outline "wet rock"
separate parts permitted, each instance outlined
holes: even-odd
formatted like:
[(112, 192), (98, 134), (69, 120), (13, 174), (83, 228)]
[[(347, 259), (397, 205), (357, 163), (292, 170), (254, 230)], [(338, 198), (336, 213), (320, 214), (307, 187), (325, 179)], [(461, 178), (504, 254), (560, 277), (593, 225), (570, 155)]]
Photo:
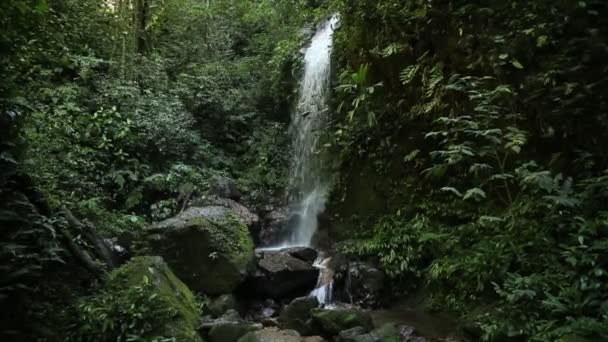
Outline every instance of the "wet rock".
[(235, 341), (249, 332), (262, 329), (262, 325), (242, 320), (235, 310), (228, 310), (223, 316), (216, 320), (203, 322), (199, 330), (203, 336), (207, 337), (208, 341), (215, 342)]
[(364, 307), (376, 307), (380, 305), (382, 300), (386, 277), (383, 271), (376, 267), (371, 262), (352, 261), (344, 264), (337, 269), (337, 280), (335, 284), (337, 298), (342, 301), (349, 302)]
[(326, 342), (326, 340), (320, 336), (307, 336), (302, 338), (302, 342)]
[(115, 265), (121, 265), (125, 263), (131, 256), (130, 246), (126, 247), (125, 245), (121, 244), (118, 238), (107, 238), (103, 239), (106, 245), (108, 246), (111, 253), (111, 257)]
[(289, 210), (285, 207), (268, 212), (264, 217), (257, 235), (257, 241), (260, 246), (272, 246), (280, 243), (287, 237), (292, 226), (290, 222)]
[(292, 247), (286, 248), (281, 250), (281, 252), (291, 255), (291, 256), (306, 262), (313, 264), (315, 260), (316, 260), (318, 256), (318, 252), (314, 248), (308, 247)]
[(210, 300), (208, 307), (210, 313), (216, 317), (221, 316), (229, 310), (236, 310), (238, 305), (237, 301), (234, 295), (230, 294), (226, 294)]
[(258, 253), (257, 268), (255, 273), (249, 277), (243, 288), (244, 292), (266, 298), (281, 299), (306, 294), (313, 289), (317, 281), (319, 270), (313, 267), (309, 264), (288, 254), (279, 252), (269, 252), (267, 251)]
[(221, 176), (215, 176), (211, 181), (209, 189), (207, 194), (217, 196), (221, 198), (226, 198), (231, 199), (237, 201), (242, 197), (242, 193), (238, 189), (236, 182), (232, 179), (227, 177)]
[(312, 312), (313, 320), (318, 323), (318, 324), (324, 333), (330, 336), (338, 335), (340, 332), (356, 327), (361, 327), (368, 331), (372, 329), (373, 327), (372, 319), (370, 313), (366, 311), (354, 309), (314, 309)]
[(354, 328), (340, 333), (340, 337), (339, 342), (383, 342), (387, 341), (402, 342), (428, 342), (425, 338), (416, 335), (414, 328), (407, 326), (398, 326), (388, 323), (368, 333), (365, 333), (365, 329)]
[(263, 318), (260, 323), (265, 327), (277, 327), (279, 326), (278, 319), (274, 318)]
[(267, 299), (263, 301), (257, 301), (249, 302), (248, 307), (247, 319), (249, 319), (258, 322), (262, 322), (267, 319), (272, 318), (277, 316), (281, 306), (271, 299)]
[(357, 337), (358, 337), (367, 333), (366, 329), (362, 327), (358, 326), (340, 332), (337, 339), (336, 338), (337, 342), (355, 342)]
[(162, 255), (179, 277), (192, 289), (210, 295), (219, 295), (233, 292), (245, 279), (248, 273), (253, 272), (254, 260), (254, 246), (247, 227), (236, 216), (232, 210), (218, 205), (208, 207), (191, 207), (177, 216), (154, 225), (147, 230), (146, 249), (152, 253)]
[(238, 338), (238, 342), (301, 342), (302, 338), (300, 337), (299, 333), (293, 330), (280, 330), (276, 328), (266, 328), (261, 330), (249, 333), (239, 339)]
[(282, 329), (292, 329), (297, 331), (301, 334), (305, 335), (313, 333), (312, 324), (312, 316), (311, 311), (319, 306), (319, 303), (316, 297), (300, 297), (295, 299), (289, 304), (285, 306), (279, 317), (279, 323)]

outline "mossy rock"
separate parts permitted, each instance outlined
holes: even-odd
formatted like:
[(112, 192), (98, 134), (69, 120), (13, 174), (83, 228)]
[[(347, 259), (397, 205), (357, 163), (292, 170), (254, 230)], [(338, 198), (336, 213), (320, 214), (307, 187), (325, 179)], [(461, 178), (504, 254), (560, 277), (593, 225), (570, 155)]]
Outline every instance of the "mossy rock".
[(213, 316), (218, 317), (225, 313), (229, 310), (236, 310), (238, 307), (238, 302), (233, 294), (225, 294), (210, 300), (208, 306), (208, 310)]
[(400, 332), (398, 328), (393, 324), (388, 323), (374, 330), (370, 333), (361, 335), (354, 338), (354, 342), (371, 342), (375, 341), (390, 342), (400, 342)]
[(211, 329), (209, 335), (209, 340), (212, 342), (236, 341), (241, 337), (245, 335), (250, 332), (255, 331), (260, 329), (260, 326), (250, 322), (241, 321), (239, 322), (228, 322), (221, 324), (219, 324)]
[(153, 256), (143, 256), (133, 258), (125, 265), (111, 273), (107, 286), (108, 291), (115, 293), (139, 286), (147, 285), (155, 299), (165, 308), (173, 312), (171, 320), (164, 320), (155, 330), (153, 335), (174, 338), (179, 341), (203, 341), (196, 331), (199, 324), (199, 311), (194, 296), (187, 286), (175, 275), (161, 257)]
[(267, 328), (262, 330), (251, 332), (238, 339), (238, 342), (300, 342), (303, 340), (300, 336), (299, 333), (293, 330), (280, 330), (276, 328)]
[(295, 330), (302, 334), (306, 335), (310, 333), (312, 329), (311, 326), (311, 311), (319, 306), (319, 303), (316, 297), (301, 297), (293, 300), (290, 304), (285, 307), (279, 317), (279, 323), (282, 328)]
[(373, 326), (372, 318), (369, 312), (361, 310), (351, 309), (337, 309), (333, 310), (323, 309), (316, 309), (312, 311), (312, 317), (319, 325), (324, 333), (332, 336), (336, 335), (345, 330), (356, 327), (362, 327), (367, 331), (371, 330)]
[(194, 207), (187, 210), (176, 217), (162, 222), (152, 227), (148, 231), (147, 245), (150, 253), (159, 254), (163, 256), (175, 271), (178, 276), (192, 289), (210, 295), (218, 295), (233, 292), (246, 276), (254, 268), (254, 245), (247, 227), (233, 215), (229, 209), (222, 207), (208, 207), (198, 208)]

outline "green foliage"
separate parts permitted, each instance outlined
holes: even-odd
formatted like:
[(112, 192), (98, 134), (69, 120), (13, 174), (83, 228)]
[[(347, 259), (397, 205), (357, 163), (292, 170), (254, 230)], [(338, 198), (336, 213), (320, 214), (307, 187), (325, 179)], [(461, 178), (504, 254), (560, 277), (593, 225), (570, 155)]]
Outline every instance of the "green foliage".
[[(0, 281), (0, 299), (8, 298), (22, 322), (6, 321), (8, 331), (24, 330), (24, 340), (35, 339), (38, 332), (27, 318), (24, 296), (12, 294), (32, 287), (58, 262), (65, 262), (72, 268), (73, 260), (61, 251), (60, 229), (71, 229), (52, 217), (65, 204), (79, 219), (88, 219), (107, 237), (135, 233), (152, 221), (165, 219), (181, 210), (187, 200), (206, 192), (210, 177), (219, 174), (240, 178), (247, 188), (261, 199), (280, 195), (285, 185), (286, 155), (286, 134), (284, 124), (288, 117), (288, 96), (294, 88), (294, 71), (303, 37), (299, 32), (308, 22), (319, 18), (326, 8), (310, 9), (303, 2), (249, 1), (140, 0), (109, 1), (87, 0), (8, 0), (0, 3), (0, 54), (2, 83), (0, 87), (0, 219), (8, 228), (3, 232), (0, 248), (4, 276)], [(97, 302), (109, 312), (135, 319), (142, 312), (123, 310), (109, 296)], [(148, 290), (143, 287), (120, 295), (137, 303)], [(66, 286), (79, 287), (80, 280), (70, 283), (66, 279)], [(77, 231), (71, 234), (79, 245), (81, 241)], [(144, 309), (156, 310), (155, 306), (142, 303)]]
[(152, 341), (175, 341), (170, 338), (152, 335), (157, 329), (159, 325), (163, 325), (166, 321), (171, 319), (176, 313), (163, 302), (153, 290), (153, 286), (148, 280), (144, 285), (132, 287), (120, 292), (109, 291), (99, 294), (80, 304), (78, 310), (80, 315), (78, 325), (78, 340), (98, 341), (102, 340), (113, 341), (137, 341), (141, 340)]
[(370, 238), (358, 241), (348, 241), (342, 248), (343, 252), (364, 256), (378, 256), (385, 271), (392, 277), (407, 276), (419, 277), (425, 261), (428, 257), (427, 253), (433, 249), (431, 245), (443, 236), (428, 232), (429, 219), (423, 216), (417, 216), (409, 221), (405, 221), (398, 212), (397, 214), (380, 218), (369, 232)]
[(242, 161), (244, 165), (242, 169), (246, 171), (241, 173), (239, 179), (246, 190), (251, 191), (256, 200), (261, 201), (274, 196), (282, 196), (282, 192), (287, 187), (288, 153), (289, 144), (287, 140), (287, 129), (284, 124), (277, 123), (271, 126), (268, 126), (254, 132), (247, 142), (249, 149)]
[(74, 325), (70, 330), (70, 340), (83, 341), (199, 341), (195, 329), (198, 322), (198, 307), (192, 294), (159, 257), (136, 257), (124, 266), (112, 272), (106, 285), (95, 294), (81, 299), (76, 306)]
[[(348, 253), (379, 258), (385, 267), (397, 280), (403, 275), (418, 275), (419, 285), (428, 287), (435, 307), (454, 310), (481, 328), (484, 339), (507, 337), (538, 341), (556, 340), (569, 335), (584, 336), (593, 340), (606, 338), (606, 260), (595, 252), (606, 244), (604, 189), (606, 164), (605, 119), (606, 101), (601, 95), (607, 81), (597, 58), (607, 57), (599, 37), (606, 37), (605, 4), (599, 1), (564, 3), (541, 1), (494, 3), (407, 1), (338, 1), (342, 24), (336, 35), (335, 51), (340, 77), (332, 120), (339, 178), (328, 210), (338, 218), (350, 216), (349, 203), (369, 202), (368, 208), (359, 205), (357, 213), (362, 219), (355, 232), (338, 232), (340, 238), (358, 237), (346, 245)], [(368, 181), (372, 193), (359, 190), (361, 179)], [(385, 199), (381, 208), (369, 199), (376, 197)], [(369, 84), (382, 84), (370, 92), (364, 91)], [(376, 120), (365, 118), (371, 112)]]

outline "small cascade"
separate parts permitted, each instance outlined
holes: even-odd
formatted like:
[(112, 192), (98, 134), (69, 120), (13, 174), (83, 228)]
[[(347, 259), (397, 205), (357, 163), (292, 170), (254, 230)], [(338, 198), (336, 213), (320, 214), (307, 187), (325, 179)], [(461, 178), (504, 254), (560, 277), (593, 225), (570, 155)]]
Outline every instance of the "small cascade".
[(316, 297), (319, 302), (322, 306), (327, 306), (332, 304), (333, 300), (332, 296), (333, 290), (333, 286), (334, 270), (330, 266), (331, 258), (325, 258), (324, 256), (320, 256), (315, 262), (313, 266), (314, 266), (320, 270), (319, 276), (317, 284), (315, 288), (309, 295)]

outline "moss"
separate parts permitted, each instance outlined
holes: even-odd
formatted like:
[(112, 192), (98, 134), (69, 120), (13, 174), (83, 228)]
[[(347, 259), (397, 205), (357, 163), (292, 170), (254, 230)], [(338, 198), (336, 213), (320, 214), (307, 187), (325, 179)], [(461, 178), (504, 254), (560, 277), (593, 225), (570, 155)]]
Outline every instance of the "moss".
[(175, 313), (172, 319), (159, 328), (157, 333), (164, 336), (175, 337), (179, 341), (201, 341), (200, 337), (195, 333), (199, 323), (199, 312), (194, 295), (182, 281), (176, 277), (167, 264), (159, 257), (144, 256), (134, 258), (126, 265), (115, 271), (111, 274), (108, 286), (111, 291), (118, 291), (150, 283), (157, 300)]
[(253, 265), (254, 246), (247, 227), (232, 215), (227, 214), (219, 219), (209, 219), (198, 217), (191, 219), (187, 222), (176, 221), (175, 225), (160, 230), (149, 236), (150, 250), (160, 253), (174, 269), (181, 279), (194, 290), (211, 295), (218, 295), (232, 292), (242, 281)]
[(337, 334), (341, 331), (355, 327), (360, 326), (368, 330), (372, 328), (373, 326), (372, 320), (369, 312), (358, 310), (335, 310), (315, 309), (312, 313), (313, 318), (321, 327), (324, 332), (333, 335)]

